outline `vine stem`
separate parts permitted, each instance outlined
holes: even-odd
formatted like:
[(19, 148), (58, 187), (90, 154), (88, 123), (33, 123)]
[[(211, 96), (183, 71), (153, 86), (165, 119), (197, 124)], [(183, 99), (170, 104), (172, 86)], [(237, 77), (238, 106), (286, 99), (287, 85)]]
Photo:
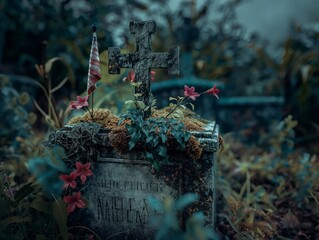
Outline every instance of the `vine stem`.
[(93, 110), (92, 108), (92, 113), (89, 108), (90, 107), (85, 107), (85, 108), (89, 113), (93, 122), (94, 122)]
[(183, 97), (176, 105), (174, 109), (169, 112), (165, 117), (166, 118), (167, 118), (181, 105), (186, 98), (187, 97)]
[(91, 117), (92, 115), (92, 121), (94, 121), (93, 116), (94, 116), (93, 112), (94, 98), (94, 90), (91, 95), (93, 96), (91, 98), (92, 102), (91, 109), (92, 113)]
[[(165, 118), (169, 118), (167, 117), (170, 116), (178, 107), (182, 105), (183, 101), (188, 98), (190, 98), (185, 96), (176, 104), (176, 105), (174, 109), (169, 112), (165, 117)], [(203, 91), (205, 92), (200, 93), (198, 97), (199, 97), (207, 92), (208, 91)]]

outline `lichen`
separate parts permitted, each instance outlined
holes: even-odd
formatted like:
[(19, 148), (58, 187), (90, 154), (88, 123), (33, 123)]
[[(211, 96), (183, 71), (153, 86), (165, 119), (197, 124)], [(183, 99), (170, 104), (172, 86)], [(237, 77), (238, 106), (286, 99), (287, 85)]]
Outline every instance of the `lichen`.
[[(103, 127), (109, 129), (116, 127), (119, 120), (119, 118), (113, 114), (112, 114), (110, 110), (106, 109), (94, 109), (93, 114), (93, 116), (94, 122), (99, 124)], [(92, 119), (92, 118), (89, 112), (86, 112), (85, 114), (81, 116), (77, 116), (71, 119), (68, 123), (69, 125), (78, 123), (83, 122), (93, 122)]]
[(187, 145), (186, 150), (187, 155), (191, 157), (192, 159), (197, 160), (201, 158), (203, 150), (198, 140), (193, 136), (191, 136), (189, 140)]
[(114, 147), (115, 150), (120, 153), (124, 153), (128, 151), (129, 149), (128, 142), (129, 144), (129, 135), (125, 125), (120, 125), (112, 129), (109, 135), (109, 137), (112, 147)]
[(98, 150), (97, 146), (98, 142), (97, 135), (102, 126), (96, 123), (86, 122), (80, 122), (77, 124), (73, 125), (67, 129), (69, 131), (65, 131), (65, 129), (59, 129), (53, 132), (49, 135), (49, 139), (44, 144), (48, 147), (52, 147), (58, 145), (64, 148), (66, 157), (66, 162), (73, 162), (77, 161), (84, 162), (92, 161), (98, 154)]

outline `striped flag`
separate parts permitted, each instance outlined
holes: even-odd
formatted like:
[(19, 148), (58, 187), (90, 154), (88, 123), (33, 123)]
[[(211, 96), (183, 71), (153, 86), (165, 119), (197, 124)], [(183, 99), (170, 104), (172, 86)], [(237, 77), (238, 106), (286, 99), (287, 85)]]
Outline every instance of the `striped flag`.
[(87, 89), (88, 95), (90, 95), (96, 88), (96, 82), (100, 80), (101, 79), (100, 68), (100, 62), (98, 48), (97, 39), (96, 28), (94, 25), (93, 32), (93, 36), (91, 48), (89, 66), (88, 76)]

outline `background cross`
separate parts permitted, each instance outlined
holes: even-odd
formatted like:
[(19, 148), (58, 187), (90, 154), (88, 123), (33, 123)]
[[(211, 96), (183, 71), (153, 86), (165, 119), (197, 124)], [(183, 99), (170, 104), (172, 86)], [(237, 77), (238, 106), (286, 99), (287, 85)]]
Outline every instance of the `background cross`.
[[(121, 54), (120, 49), (116, 47), (112, 47), (108, 49), (109, 62), (108, 67), (110, 74), (119, 74), (121, 68), (133, 68), (135, 72), (135, 78), (137, 83), (140, 83), (135, 88), (136, 100), (143, 101), (146, 106), (150, 106), (150, 91), (151, 69), (154, 68), (167, 68), (169, 74), (179, 74), (179, 47), (171, 48), (169, 52), (164, 52), (160, 53), (151, 51), (150, 37), (156, 32), (156, 25), (155, 21), (144, 21), (142, 22), (130, 22), (130, 32), (136, 36), (136, 49), (135, 53)], [(144, 118), (149, 117), (151, 113), (151, 108), (144, 112)]]

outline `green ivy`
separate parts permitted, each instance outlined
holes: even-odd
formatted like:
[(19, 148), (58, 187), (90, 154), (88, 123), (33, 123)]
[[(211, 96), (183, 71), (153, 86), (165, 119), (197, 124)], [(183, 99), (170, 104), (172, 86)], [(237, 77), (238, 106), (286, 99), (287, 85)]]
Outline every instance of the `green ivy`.
[(131, 121), (131, 124), (126, 125), (130, 137), (129, 146), (129, 150), (131, 150), (138, 144), (144, 147), (147, 160), (150, 161), (156, 170), (159, 170), (162, 165), (168, 163), (168, 145), (167, 147), (168, 134), (178, 142), (178, 146), (181, 150), (185, 149), (187, 143), (191, 135), (186, 129), (183, 123), (175, 119), (171, 118), (157, 117), (155, 118), (151, 117), (147, 119), (143, 119), (143, 114), (142, 110), (138, 109), (130, 109), (127, 113), (123, 115), (119, 123), (120, 124), (126, 119)]

